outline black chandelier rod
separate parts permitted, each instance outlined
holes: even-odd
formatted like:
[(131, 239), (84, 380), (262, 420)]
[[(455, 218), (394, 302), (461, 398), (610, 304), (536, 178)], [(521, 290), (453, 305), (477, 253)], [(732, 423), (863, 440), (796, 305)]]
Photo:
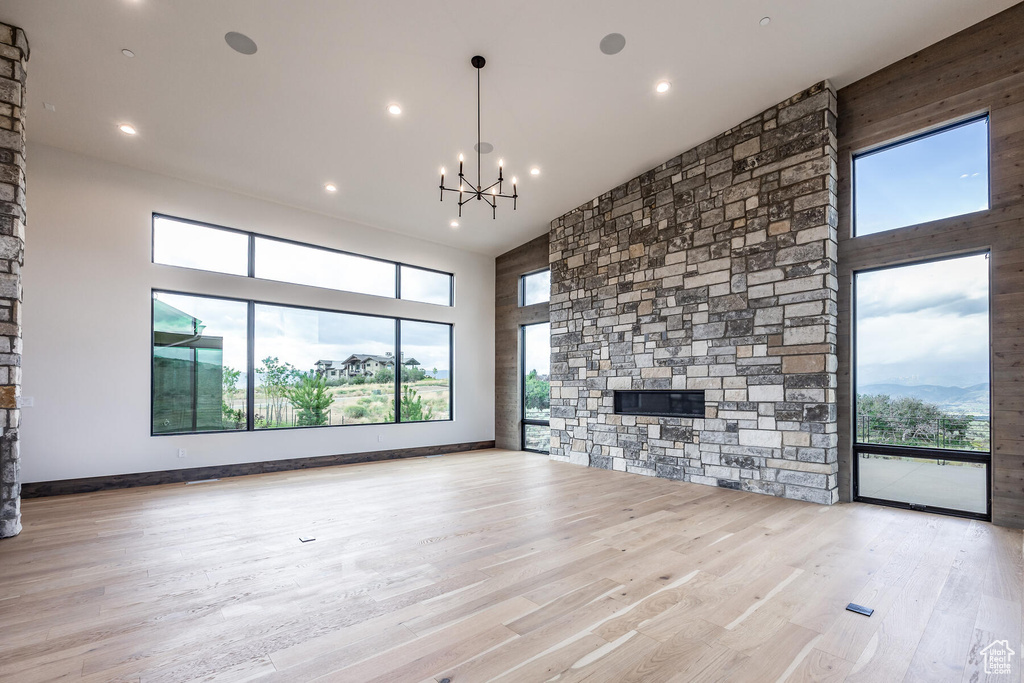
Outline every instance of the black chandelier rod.
[(479, 192), (482, 185), (481, 136), (481, 95), (480, 76), (481, 68), (477, 68), (478, 102), (477, 112), (478, 134), (478, 142), (477, 146), (478, 160), (478, 179), (477, 188)]

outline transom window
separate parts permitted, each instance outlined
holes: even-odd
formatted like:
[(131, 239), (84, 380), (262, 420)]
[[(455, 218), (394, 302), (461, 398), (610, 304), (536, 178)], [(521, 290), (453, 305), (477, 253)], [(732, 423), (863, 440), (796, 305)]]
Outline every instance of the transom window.
[(856, 155), (853, 162), (854, 182), (854, 236), (861, 236), (989, 209), (989, 128), (987, 116), (978, 117)]
[(449, 273), (262, 235), (155, 214), (153, 218), (153, 263), (277, 281), (281, 282), (446, 306), (454, 306), (454, 276)]
[(520, 306), (527, 306), (550, 301), (551, 274), (549, 269), (539, 271), (521, 276), (520, 281)]

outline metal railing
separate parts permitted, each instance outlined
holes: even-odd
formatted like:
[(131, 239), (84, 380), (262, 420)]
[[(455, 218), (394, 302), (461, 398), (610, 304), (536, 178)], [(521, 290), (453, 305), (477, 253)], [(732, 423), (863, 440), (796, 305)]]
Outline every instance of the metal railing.
[(880, 444), (958, 450), (989, 451), (991, 440), (990, 421), (988, 417), (981, 417), (966, 421), (963, 417), (951, 416), (922, 421), (866, 415), (857, 415), (856, 420), (855, 442), (865, 444)]

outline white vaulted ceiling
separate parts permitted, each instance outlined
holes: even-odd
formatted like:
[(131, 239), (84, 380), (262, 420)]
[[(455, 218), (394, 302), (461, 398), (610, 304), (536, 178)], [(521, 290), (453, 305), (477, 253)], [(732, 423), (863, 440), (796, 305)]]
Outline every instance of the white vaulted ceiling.
[[(27, 109), (29, 140), (144, 169), (220, 187), (405, 234), (495, 255), (546, 231), (549, 220), (825, 77), (840, 87), (1014, 4), (1013, 0), (734, 0), (698, 1), (522, 0), (514, 2), (275, 0), (3, 0), (0, 20), (24, 28), (31, 44)], [(496, 147), (484, 160), (484, 178), (495, 174), (499, 155), (520, 179), (519, 209), (500, 205), (496, 221), (483, 206), (468, 205), (458, 231), (448, 227), (456, 204), (438, 202), (438, 168), (457, 168), (457, 153), (466, 152), (469, 170), (475, 172), (475, 74), (468, 60), (476, 53), (488, 58), (483, 74), (483, 139)], [(245, 33), (259, 45), (257, 54), (243, 57), (224, 43), (228, 31)], [(611, 31), (624, 34), (627, 47), (617, 56), (602, 55), (598, 42)], [(116, 129), (118, 123), (131, 122), (140, 133), (130, 139)], [(673, 84), (668, 94), (656, 95), (654, 85), (663, 78)], [(398, 118), (385, 112), (390, 102), (402, 105)], [(327, 181), (337, 183), (338, 193), (323, 192)]]

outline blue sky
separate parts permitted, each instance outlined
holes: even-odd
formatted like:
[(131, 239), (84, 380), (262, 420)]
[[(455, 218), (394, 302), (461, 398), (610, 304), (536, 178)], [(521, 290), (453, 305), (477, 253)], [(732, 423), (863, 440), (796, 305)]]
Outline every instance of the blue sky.
[(988, 120), (982, 119), (933, 135), (857, 158), (855, 162), (855, 208), (856, 234), (860, 236), (948, 217), (988, 209)]

